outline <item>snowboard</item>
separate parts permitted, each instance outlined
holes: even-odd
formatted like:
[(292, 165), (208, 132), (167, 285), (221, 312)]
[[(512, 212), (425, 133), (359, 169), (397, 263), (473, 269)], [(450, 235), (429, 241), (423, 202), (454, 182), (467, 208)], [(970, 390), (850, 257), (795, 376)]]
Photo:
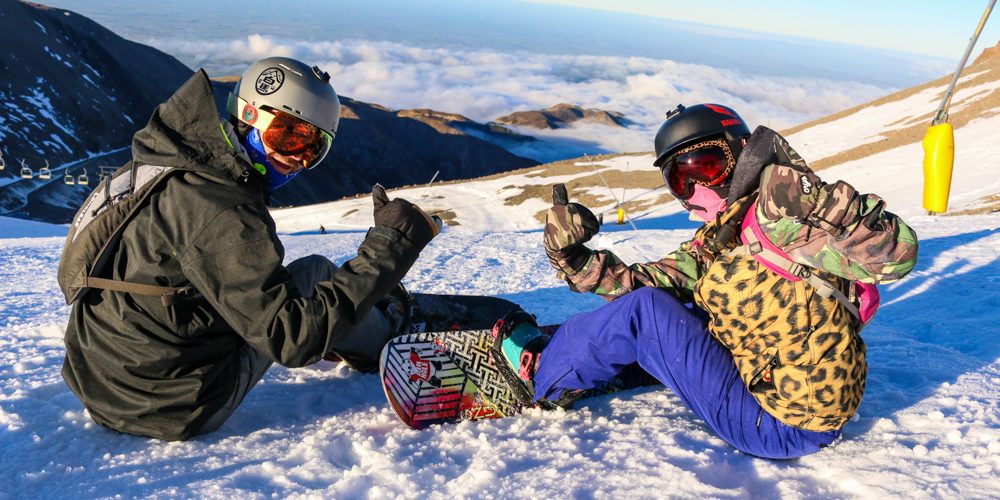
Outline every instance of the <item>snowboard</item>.
[[(467, 420), (493, 419), (513, 416), (532, 406), (531, 397), (526, 388), (511, 377), (517, 378), (499, 351), (493, 349), (494, 338), (492, 329), (427, 332), (405, 334), (390, 341), (381, 352), (379, 370), (385, 394), (391, 407), (402, 422), (413, 429), (422, 429), (437, 424), (449, 424)], [(579, 397), (588, 397), (659, 383), (636, 365), (630, 365), (614, 380), (602, 387), (581, 393)], [(557, 326), (540, 327), (544, 333), (553, 334)]]
[(412, 293), (412, 310), (408, 329), (408, 333), (466, 330), (490, 329), (498, 319), (520, 307), (513, 302), (497, 297), (469, 295), (448, 295)]

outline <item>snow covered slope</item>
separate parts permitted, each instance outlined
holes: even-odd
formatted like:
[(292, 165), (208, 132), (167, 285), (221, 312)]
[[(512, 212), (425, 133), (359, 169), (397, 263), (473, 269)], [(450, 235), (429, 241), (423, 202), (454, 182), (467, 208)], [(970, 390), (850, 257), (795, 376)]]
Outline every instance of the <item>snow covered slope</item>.
[[(413, 431), (400, 424), (387, 407), (376, 378), (325, 361), (304, 369), (272, 368), (234, 416), (215, 434), (182, 443), (166, 443), (118, 434), (93, 424), (59, 377), (67, 314), (54, 278), (63, 239), (59, 235), (15, 238), (6, 220), (0, 244), (0, 414), (0, 497), (186, 497), (443, 498), (484, 496), (538, 498), (672, 497), (839, 498), (994, 498), (1000, 490), (1000, 333), (994, 316), (1000, 307), (1000, 213), (937, 217), (925, 216), (920, 208), (922, 151), (915, 142), (904, 143), (840, 163), (820, 173), (827, 180), (842, 178), (864, 190), (877, 192), (916, 229), (921, 241), (919, 266), (906, 278), (883, 288), (883, 308), (865, 332), (870, 368), (866, 394), (857, 417), (845, 427), (844, 438), (819, 454), (789, 462), (758, 460), (734, 451), (714, 436), (668, 391), (652, 387), (586, 401), (574, 412), (532, 412), (522, 417)], [(389, 195), (406, 197), (456, 223), (430, 244), (404, 282), (413, 292), (497, 295), (518, 302), (548, 324), (600, 306), (601, 299), (572, 293), (552, 275), (542, 249), (538, 214), (553, 182), (570, 181), (574, 197), (596, 207), (611, 208), (615, 202), (600, 180), (603, 175), (619, 198), (623, 171), (630, 171), (625, 197), (640, 230), (609, 224), (594, 242), (630, 260), (657, 258), (690, 236), (694, 224), (657, 190), (649, 156), (621, 156), (571, 162), (473, 181), (396, 190)], [(340, 262), (352, 257), (371, 219), (368, 197), (274, 212), (290, 260), (317, 252)], [(985, 112), (957, 129), (958, 158), (951, 207), (957, 211), (983, 205), (983, 197), (999, 193), (1000, 119)], [(918, 116), (932, 96), (884, 104), (899, 109), (851, 113), (813, 126), (828, 128), (814, 140), (809, 128), (789, 134), (806, 159), (848, 151), (886, 127), (882, 115)], [(827, 139), (840, 150), (819, 151)]]
[[(910, 221), (922, 237), (921, 264), (908, 278), (883, 289), (885, 306), (864, 335), (869, 347), (870, 378), (859, 416), (845, 428), (845, 438), (820, 454), (791, 462), (770, 462), (741, 455), (713, 436), (669, 391), (651, 388), (586, 401), (576, 412), (532, 413), (516, 418), (413, 431), (400, 424), (387, 407), (375, 375), (362, 375), (326, 361), (305, 369), (272, 368), (235, 415), (217, 433), (185, 443), (166, 443), (121, 435), (94, 425), (59, 377), (63, 331), (68, 309), (61, 303), (54, 272), (63, 238), (0, 239), (0, 277), (6, 285), (0, 293), (0, 447), (4, 469), (0, 490), (12, 497), (192, 496), (370, 498), (469, 497), (487, 494), (505, 497), (709, 496), (714, 497), (989, 497), (1000, 488), (1000, 331), (992, 317), (1000, 305), (1000, 214), (946, 218), (912, 217)], [(558, 322), (603, 303), (598, 298), (571, 293), (553, 277), (540, 247), (540, 233), (531, 231), (464, 234), (447, 232), (430, 245), (404, 283), (419, 292), (494, 294), (520, 303), (544, 322)], [(600, 240), (627, 258), (662, 253), (687, 237), (691, 230), (651, 229), (609, 233)], [(351, 257), (364, 234), (359, 230), (322, 235), (285, 235), (289, 260), (317, 252), (340, 261)]]
[[(629, 214), (643, 227), (642, 219), (667, 217), (683, 210), (675, 203), (663, 203), (670, 199), (652, 162), (653, 156), (631, 155), (606, 155), (539, 166), (468, 182), (396, 190), (392, 194), (418, 203), (429, 212), (444, 212), (459, 231), (521, 230), (541, 227), (539, 215), (548, 205), (551, 184), (565, 181), (571, 189), (571, 198), (582, 199), (595, 210), (613, 211), (617, 200), (626, 200)], [(784, 133), (794, 148), (830, 182), (841, 178), (856, 185), (860, 190), (882, 194), (894, 212), (905, 216), (923, 213), (921, 202), (923, 181), (921, 140), (950, 78), (945, 77), (789, 130)], [(1000, 193), (997, 140), (1000, 129), (1000, 56), (980, 61), (966, 70), (957, 87), (950, 110), (950, 121), (955, 127), (956, 153), (950, 212), (958, 212), (982, 204), (985, 198)], [(273, 213), (281, 231), (291, 233), (315, 231), (320, 227), (361, 229), (371, 224), (370, 199), (358, 198)], [(614, 195), (606, 186), (614, 186)]]

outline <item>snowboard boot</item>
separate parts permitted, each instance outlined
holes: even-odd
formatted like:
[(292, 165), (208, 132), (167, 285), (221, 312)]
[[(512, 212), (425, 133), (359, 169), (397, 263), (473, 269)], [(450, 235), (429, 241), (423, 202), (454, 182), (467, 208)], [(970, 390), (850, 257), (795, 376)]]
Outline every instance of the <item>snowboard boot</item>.
[(494, 348), (499, 347), (504, 359), (513, 369), (520, 380), (530, 387), (537, 369), (542, 351), (552, 337), (541, 332), (534, 317), (520, 309), (516, 309), (501, 319), (497, 321), (493, 328)]
[[(535, 402), (533, 380), (541, 359), (542, 352), (551, 339), (552, 331), (544, 332), (538, 326), (534, 317), (520, 309), (515, 309), (496, 322), (493, 328), (494, 342), (492, 346), (495, 364), (501, 377), (505, 380), (525, 407), (537, 406), (546, 409), (553, 409), (557, 406), (563, 406), (563, 398), (555, 402), (542, 399)], [(572, 401), (568, 400), (564, 402), (571, 405)]]

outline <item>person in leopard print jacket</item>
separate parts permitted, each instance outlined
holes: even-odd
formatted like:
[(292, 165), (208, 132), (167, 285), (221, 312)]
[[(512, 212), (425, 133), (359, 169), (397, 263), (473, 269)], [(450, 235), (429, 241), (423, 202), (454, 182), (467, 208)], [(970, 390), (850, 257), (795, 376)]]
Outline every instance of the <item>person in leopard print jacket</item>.
[(557, 186), (544, 233), (545, 249), (552, 265), (573, 291), (594, 293), (612, 302), (600, 309), (568, 319), (540, 352), (528, 353), (534, 364), (530, 380), (536, 399), (556, 400), (569, 392), (589, 389), (614, 377), (621, 368), (634, 362), (667, 386), (718, 435), (740, 451), (764, 458), (794, 458), (816, 452), (833, 442), (861, 404), (867, 372), (866, 347), (859, 333), (877, 308), (877, 284), (899, 280), (915, 266), (918, 246), (915, 232), (891, 212), (877, 195), (859, 193), (846, 182), (824, 183), (778, 133), (761, 126), (752, 133), (734, 110), (716, 104), (701, 104), (671, 111), (655, 137), (656, 166), (660, 168), (670, 191), (694, 217), (704, 222), (692, 239), (656, 262), (626, 264), (608, 250), (595, 251), (584, 245), (600, 228), (589, 209), (567, 200), (564, 187)]

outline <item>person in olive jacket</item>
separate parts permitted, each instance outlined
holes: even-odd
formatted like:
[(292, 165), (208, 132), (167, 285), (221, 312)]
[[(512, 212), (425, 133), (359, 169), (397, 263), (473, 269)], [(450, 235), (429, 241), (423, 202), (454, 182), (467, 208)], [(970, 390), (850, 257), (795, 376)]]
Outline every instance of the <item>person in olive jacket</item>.
[(168, 440), (181, 440), (216, 430), (228, 418), (273, 362), (293, 368), (312, 364), (332, 352), (363, 371), (377, 365), (378, 352), (399, 326), (398, 302), (387, 300), (440, 227), (418, 207), (402, 199), (389, 200), (381, 186), (373, 188), (374, 223), (353, 258), (338, 268), (325, 257), (314, 255), (283, 265), (284, 250), (266, 205), (269, 194), (304, 170), (318, 165), (329, 151), (340, 119), (340, 102), (325, 72), (292, 59), (273, 56), (249, 66), (228, 99), (229, 121), (218, 117), (208, 76), (201, 70), (155, 110), (148, 124), (133, 137), (132, 163), (175, 169), (125, 227), (110, 264), (110, 278), (124, 282), (193, 289), (196, 293), (165, 307), (159, 297), (96, 287), (74, 302), (65, 338), (64, 378), (97, 423), (122, 432)]

